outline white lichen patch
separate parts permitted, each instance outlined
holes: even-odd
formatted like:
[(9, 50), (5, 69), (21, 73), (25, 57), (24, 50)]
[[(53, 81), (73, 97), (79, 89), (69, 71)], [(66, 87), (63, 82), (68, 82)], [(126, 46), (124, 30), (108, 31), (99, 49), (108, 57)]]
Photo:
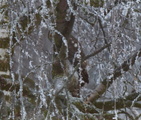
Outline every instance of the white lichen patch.
[(8, 69), (5, 73), (5, 71), (0, 71), (0, 76), (3, 75), (10, 75), (10, 71)]
[(0, 27), (0, 38), (4, 38), (8, 37), (8, 33), (9, 33), (7, 29), (1, 29)]
[(4, 60), (7, 53), (7, 49), (4, 49), (0, 48), (0, 60)]

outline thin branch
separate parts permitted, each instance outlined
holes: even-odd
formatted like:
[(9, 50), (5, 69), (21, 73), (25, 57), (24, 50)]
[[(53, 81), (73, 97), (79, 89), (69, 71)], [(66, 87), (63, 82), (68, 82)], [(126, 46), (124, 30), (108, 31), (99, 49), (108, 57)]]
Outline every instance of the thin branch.
[(135, 97), (138, 97), (141, 93), (132, 93), (125, 97), (123, 97), (116, 99), (116, 102), (115, 100), (101, 101), (97, 101), (93, 103), (87, 104), (83, 104), (83, 102), (82, 101), (78, 99), (77, 101), (73, 101), (72, 104), (74, 104), (81, 112), (86, 113), (99, 113), (100, 110), (101, 112), (101, 110), (105, 112), (107, 111), (114, 110), (115, 108), (114, 106), (116, 105), (116, 109), (120, 109), (132, 107), (141, 108), (141, 104), (137, 101), (141, 100), (141, 98), (140, 96), (136, 102), (135, 100), (134, 106), (132, 106), (133, 100), (137, 98)]
[(94, 26), (96, 22), (96, 20), (92, 23), (87, 20), (87, 19), (82, 17), (79, 15), (80, 18), (89, 24), (89, 25)]
[[(99, 24), (101, 28), (104, 38), (104, 41), (106, 45), (108, 45), (108, 41), (107, 41), (105, 32), (103, 28), (102, 21), (100, 18), (98, 18)], [(109, 52), (110, 52), (110, 48), (108, 47)]]
[(120, 110), (122, 111), (117, 114), (126, 114), (124, 115), (129, 116), (127, 117), (131, 119), (129, 120), (135, 120), (133, 116), (127, 112), (122, 110)]
[(102, 51), (106, 48), (110, 46), (112, 44), (110, 43), (104, 46), (98, 50), (94, 51), (92, 54), (85, 56), (85, 58), (81, 61), (83, 62), (91, 57), (95, 56), (96, 55)]
[(116, 109), (120, 109), (125, 108), (134, 107), (141, 108), (141, 104), (137, 102), (140, 100), (141, 100), (141, 96), (139, 97), (137, 101), (135, 101), (133, 106), (132, 107), (133, 101), (133, 100), (137, 98), (140, 94), (141, 93), (133, 93), (129, 95), (123, 98), (124, 97), (116, 99), (116, 102), (115, 100), (107, 101), (100, 101), (92, 103), (97, 107), (97, 108), (102, 109), (105, 111), (114, 110), (115, 108), (114, 107), (116, 104)]
[(141, 57), (141, 49), (137, 52), (131, 57), (126, 61), (121, 64), (121, 66), (117, 67), (113, 73), (114, 74), (109, 75), (111, 76), (105, 78), (96, 88), (92, 94), (86, 99), (85, 103), (89, 103), (90, 102), (95, 101), (99, 98), (100, 98), (102, 94), (106, 92), (106, 91), (110, 86), (113, 82), (117, 78), (123, 74), (122, 71), (126, 72), (127, 71), (130, 69), (130, 66), (133, 66), (137, 57)]

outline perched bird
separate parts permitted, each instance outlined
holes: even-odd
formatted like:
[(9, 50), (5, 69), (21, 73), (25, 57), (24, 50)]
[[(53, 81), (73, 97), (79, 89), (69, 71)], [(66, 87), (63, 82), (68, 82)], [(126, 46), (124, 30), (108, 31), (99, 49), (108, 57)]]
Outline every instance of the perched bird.
[(85, 55), (80, 44), (76, 38), (72, 36), (71, 35), (68, 41), (68, 58), (69, 62), (74, 66), (72, 67), (76, 67), (79, 63), (81, 65), (77, 68), (78, 78), (78, 79), (76, 83), (78, 84), (74, 85), (74, 84), (71, 85), (72, 95), (76, 97), (77, 96), (79, 96), (79, 92), (80, 88), (84, 86), (86, 84), (84, 83), (89, 83), (89, 79), (88, 74), (86, 69), (87, 63), (85, 62), (81, 62), (81, 60), (83, 60), (85, 56)]
[[(65, 69), (62, 65), (61, 61), (58, 60), (54, 61), (53, 66), (52, 75), (56, 77), (62, 76), (62, 78), (64, 74), (70, 75), (72, 73), (69, 73), (69, 69), (73, 70), (76, 69), (76, 71), (72, 78), (69, 81), (67, 85), (68, 90), (69, 90), (72, 95), (72, 96), (77, 97), (79, 97), (80, 93), (79, 95), (80, 88), (84, 86), (86, 84), (84, 83), (89, 83), (89, 81), (88, 74), (86, 69), (87, 63), (85, 62), (80, 61), (83, 60), (85, 56), (85, 55), (80, 44), (77, 39), (72, 36), (69, 36), (71, 37), (67, 40), (68, 44), (68, 57), (64, 60), (67, 61), (67, 67), (65, 64)], [(62, 79), (59, 79), (60, 83), (61, 82), (60, 80)]]

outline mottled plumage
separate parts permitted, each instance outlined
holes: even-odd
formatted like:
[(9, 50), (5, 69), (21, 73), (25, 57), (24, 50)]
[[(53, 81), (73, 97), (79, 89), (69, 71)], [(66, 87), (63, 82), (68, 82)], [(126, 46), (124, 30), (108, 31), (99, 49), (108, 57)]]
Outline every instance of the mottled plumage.
[[(88, 74), (86, 69), (87, 63), (85, 62), (84, 61), (81, 65), (81, 60), (84, 59), (85, 55), (80, 44), (79, 43), (77, 39), (72, 36), (71, 36), (68, 41), (68, 51), (69, 49), (68, 55), (68, 59), (73, 66), (76, 67), (78, 63), (79, 64), (80, 62), (81, 66), (80, 64), (81, 70), (80, 72), (80, 69), (77, 69), (77, 72), (82, 74), (80, 75), (78, 76), (83, 78), (81, 79), (84, 81), (81, 81), (81, 85), (80, 85), (81, 87), (84, 86), (85, 83), (89, 83)], [(77, 58), (77, 54), (79, 54), (79, 58)], [(79, 53), (80, 51), (80, 55)]]

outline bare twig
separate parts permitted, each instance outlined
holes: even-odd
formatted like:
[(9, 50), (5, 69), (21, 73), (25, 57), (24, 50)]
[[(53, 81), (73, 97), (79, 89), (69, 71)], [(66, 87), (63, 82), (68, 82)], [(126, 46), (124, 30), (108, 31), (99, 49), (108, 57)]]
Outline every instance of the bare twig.
[(86, 99), (85, 103), (89, 103), (90, 102), (95, 101), (99, 98), (100, 98), (103, 93), (108, 89), (113, 82), (117, 78), (122, 75), (122, 71), (126, 72), (127, 71), (130, 69), (130, 66), (133, 66), (137, 57), (141, 57), (141, 49), (137, 52), (131, 57), (126, 61), (121, 64), (121, 66), (117, 67), (113, 73), (113, 74), (110, 75), (109, 78), (107, 77), (99, 84), (91, 95)]
[(125, 108), (134, 107), (141, 108), (141, 104), (137, 102), (140, 100), (141, 100), (141, 98), (140, 96), (136, 102), (135, 100), (134, 106), (132, 106), (133, 100), (137, 98), (140, 94), (141, 93), (131, 93), (133, 94), (129, 94), (128, 96), (116, 99), (116, 101), (114, 100), (110, 100), (102, 102), (104, 101), (93, 102), (95, 103), (93, 103), (97, 108), (102, 109), (105, 111), (114, 110), (115, 108), (114, 106), (116, 105), (116, 109), (120, 109)]
[(110, 46), (112, 44), (110, 43), (104, 46), (98, 50), (95, 51), (91, 54), (86, 56), (82, 61), (83, 62), (91, 57), (95, 56), (96, 55), (102, 51), (106, 48)]

